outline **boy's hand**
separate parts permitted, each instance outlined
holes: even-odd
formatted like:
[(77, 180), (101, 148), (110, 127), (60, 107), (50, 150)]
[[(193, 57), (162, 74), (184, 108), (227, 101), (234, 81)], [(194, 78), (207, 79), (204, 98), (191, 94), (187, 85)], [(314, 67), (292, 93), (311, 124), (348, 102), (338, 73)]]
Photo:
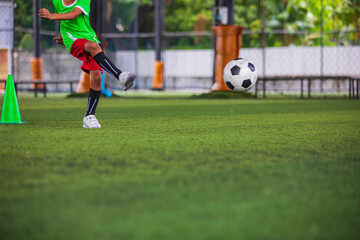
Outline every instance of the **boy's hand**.
[(45, 18), (51, 20), (53, 16), (53, 14), (49, 12), (50, 11), (44, 8), (41, 8), (39, 11), (39, 16), (43, 18)]
[(64, 45), (63, 39), (61, 35), (57, 36), (54, 38), (54, 40), (55, 42), (60, 45)]

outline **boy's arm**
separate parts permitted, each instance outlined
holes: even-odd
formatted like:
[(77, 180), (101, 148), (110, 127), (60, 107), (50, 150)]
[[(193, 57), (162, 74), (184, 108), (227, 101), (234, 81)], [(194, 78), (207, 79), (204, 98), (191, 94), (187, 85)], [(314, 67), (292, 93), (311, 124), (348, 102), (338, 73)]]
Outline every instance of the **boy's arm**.
[(62, 13), (58, 14), (54, 13), (50, 13), (49, 10), (48, 10), (44, 8), (40, 9), (39, 14), (40, 17), (45, 18), (51, 20), (72, 20), (76, 18), (83, 13), (81, 9), (76, 7), (71, 12), (67, 13)]
[(55, 37), (54, 40), (57, 44), (62, 45), (64, 45), (63, 39), (61, 33), (60, 35)]

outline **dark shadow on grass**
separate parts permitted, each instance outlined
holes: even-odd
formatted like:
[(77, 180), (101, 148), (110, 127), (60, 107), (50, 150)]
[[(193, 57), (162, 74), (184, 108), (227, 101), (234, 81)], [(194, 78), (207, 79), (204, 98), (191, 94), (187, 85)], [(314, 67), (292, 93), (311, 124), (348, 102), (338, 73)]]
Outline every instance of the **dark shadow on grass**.
[[(182, 96), (176, 95), (140, 95), (142, 94), (129, 95), (113, 94), (113, 96), (109, 99), (113, 98), (130, 99), (136, 99), (140, 100), (142, 99), (165, 100), (180, 100), (189, 99), (193, 100), (200, 99), (198, 100), (207, 99), (256, 99), (261, 100), (265, 99), (260, 95), (259, 98), (255, 98), (255, 95), (253, 93), (245, 92), (207, 92), (209, 93), (195, 94), (190, 96), (186, 95)], [(317, 100), (322, 100), (320, 99), (329, 100), (333, 100), (346, 99), (349, 97), (344, 94), (330, 94), (326, 95), (318, 94), (313, 94), (310, 99)], [(292, 100), (301, 99), (301, 96), (298, 94), (283, 94), (279, 93), (273, 94), (271, 93), (267, 95), (266, 99), (276, 100), (277, 99), (283, 100), (284, 99)], [(87, 98), (89, 93), (72, 93), (68, 95), (67, 94), (66, 98)], [(304, 100), (309, 100), (306, 95)], [(107, 97), (102, 96), (103, 99)]]
[[(114, 94), (113, 93), (113, 97), (117, 98), (130, 99), (249, 99), (254, 98), (254, 94), (246, 92), (238, 93), (240, 92), (210, 92), (206, 93), (200, 94), (195, 94), (191, 96), (167, 95), (163, 96), (155, 95), (128, 95), (122, 96)], [(86, 98), (88, 97), (88, 93), (72, 93), (68, 95), (67, 94), (67, 98)]]
[(254, 96), (252, 93), (244, 92), (238, 93), (240, 92), (210, 92), (208, 93), (204, 93), (200, 95), (194, 95), (189, 98), (194, 99), (245, 99), (254, 98)]
[[(90, 93), (72, 93), (70, 94), (69, 94), (65, 97), (68, 98), (88, 98), (89, 94)], [(115, 98), (122, 98), (124, 97), (115, 94), (114, 93), (112, 97)], [(103, 95), (102, 97), (104, 97)]]

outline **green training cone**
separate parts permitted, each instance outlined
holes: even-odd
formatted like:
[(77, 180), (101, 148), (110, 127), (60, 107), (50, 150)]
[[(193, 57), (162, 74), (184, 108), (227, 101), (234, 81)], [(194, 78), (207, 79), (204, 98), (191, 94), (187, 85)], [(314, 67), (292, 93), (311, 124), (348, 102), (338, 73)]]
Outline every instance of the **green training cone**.
[(4, 99), (1, 117), (0, 124), (18, 124), (27, 123), (25, 122), (21, 122), (21, 118), (15, 89), (12, 75), (8, 75), (6, 86)]

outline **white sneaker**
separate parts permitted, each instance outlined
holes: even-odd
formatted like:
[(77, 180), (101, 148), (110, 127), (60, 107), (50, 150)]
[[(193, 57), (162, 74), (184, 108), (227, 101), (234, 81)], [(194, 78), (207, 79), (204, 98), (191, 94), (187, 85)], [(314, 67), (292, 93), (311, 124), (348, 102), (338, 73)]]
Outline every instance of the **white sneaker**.
[(83, 123), (83, 128), (101, 128), (101, 126), (98, 121), (94, 115), (89, 115), (85, 117), (84, 116)]
[(134, 73), (128, 72), (122, 72), (119, 77), (120, 84), (123, 88), (124, 92), (125, 91), (132, 87), (135, 80), (136, 76)]

